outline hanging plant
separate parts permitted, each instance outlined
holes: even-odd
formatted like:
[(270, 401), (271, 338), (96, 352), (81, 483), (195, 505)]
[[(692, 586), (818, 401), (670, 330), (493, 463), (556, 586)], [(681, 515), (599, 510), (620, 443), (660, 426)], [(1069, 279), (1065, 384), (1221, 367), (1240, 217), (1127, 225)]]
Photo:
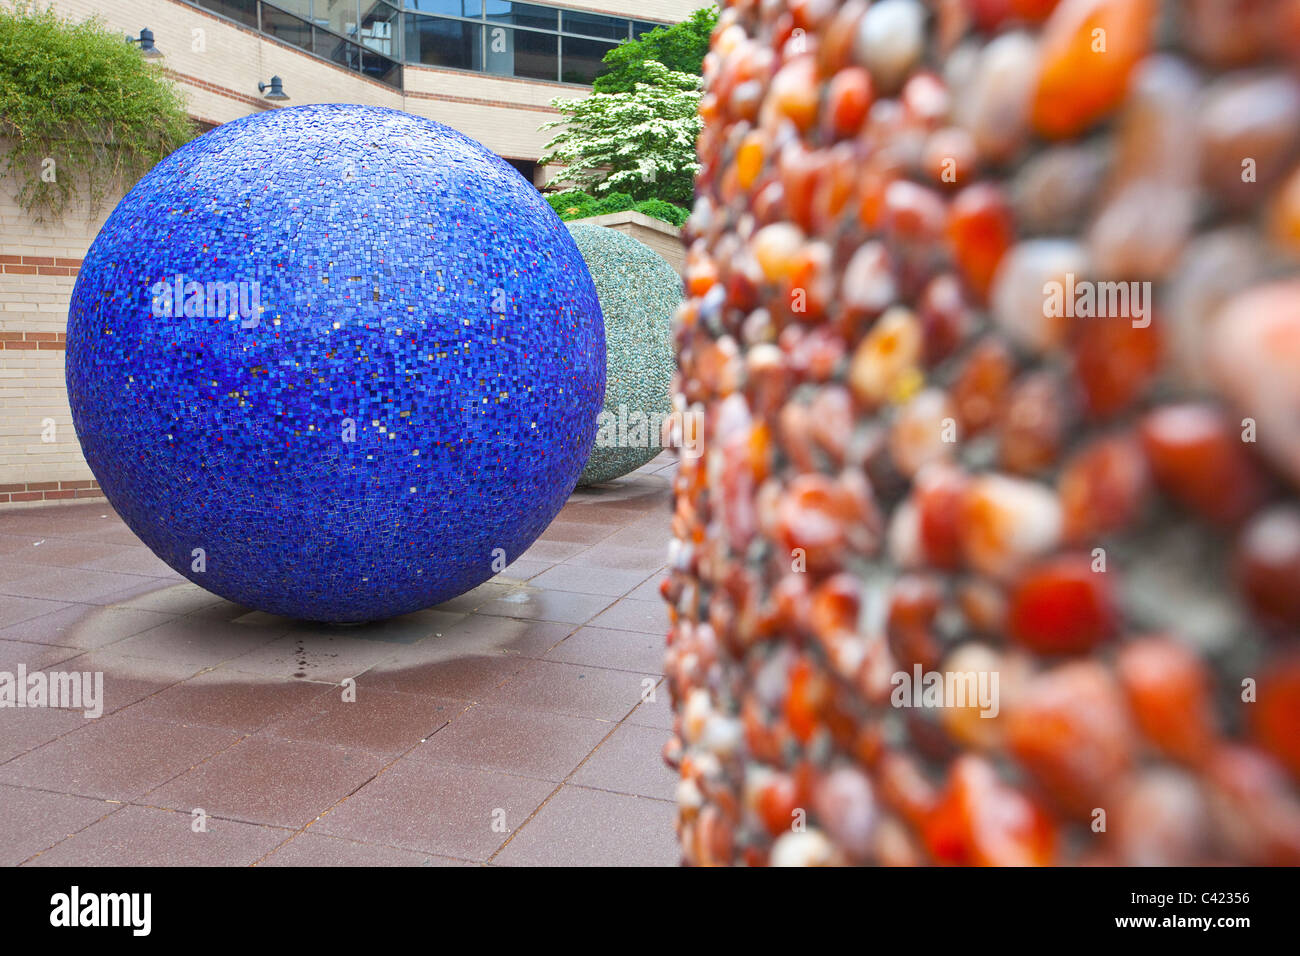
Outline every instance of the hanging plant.
[(71, 200), (82, 200), (93, 211), (112, 189), (128, 185), (193, 136), (195, 131), (180, 93), (157, 65), (144, 59), (136, 48), (97, 18), (76, 22), (61, 19), (50, 9), (35, 10), (22, 2), (0, 14), (0, 169), (19, 183), (16, 201), (37, 220), (60, 216)]

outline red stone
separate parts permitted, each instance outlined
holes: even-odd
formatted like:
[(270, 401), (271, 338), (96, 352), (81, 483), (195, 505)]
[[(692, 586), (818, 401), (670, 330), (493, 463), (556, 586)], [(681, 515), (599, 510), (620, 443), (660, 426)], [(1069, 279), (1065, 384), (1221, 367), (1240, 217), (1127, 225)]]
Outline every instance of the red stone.
[(1063, 555), (1038, 564), (1020, 577), (1011, 590), (1008, 614), (1009, 636), (1031, 649), (1044, 654), (1082, 653), (1092, 649), (1113, 635), (1119, 623), (1111, 582), (1114, 571), (1092, 571), (1092, 558), (1085, 555)]
[(1261, 668), (1257, 691), (1257, 701), (1250, 706), (1251, 722), (1255, 737), (1261, 747), (1285, 766), (1295, 779), (1300, 780), (1300, 653), (1292, 652), (1289, 657), (1270, 661)]
[(1237, 544), (1237, 575), (1242, 590), (1254, 610), (1264, 621), (1285, 632), (1300, 633), (1300, 508), (1292, 506), (1280, 506), (1258, 513), (1244, 529)]
[(1063, 511), (1064, 538), (1069, 543), (1079, 545), (1093, 543), (1098, 537), (1125, 529), (1139, 513), (1149, 482), (1146, 462), (1139, 443), (1130, 436), (1100, 438), (1079, 450), (1065, 463), (1058, 480), (1058, 490)]
[(1208, 405), (1183, 404), (1164, 406), (1148, 414), (1141, 423), (1139, 432), (1151, 471), (1158, 487), (1181, 504), (1216, 523), (1235, 524), (1255, 510), (1264, 493), (1263, 480), (1245, 450), (1240, 434), (1221, 412)]
[(1010, 208), (1001, 190), (990, 183), (980, 183), (964, 188), (954, 199), (948, 211), (947, 238), (955, 260), (969, 286), (981, 301), (986, 301), (998, 265), (1015, 240), (1015, 229)]

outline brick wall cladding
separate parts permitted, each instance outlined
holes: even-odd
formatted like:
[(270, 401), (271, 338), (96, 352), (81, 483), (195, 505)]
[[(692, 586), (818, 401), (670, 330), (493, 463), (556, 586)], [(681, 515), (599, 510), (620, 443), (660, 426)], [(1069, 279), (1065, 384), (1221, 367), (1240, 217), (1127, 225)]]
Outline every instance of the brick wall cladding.
[[(59, 0), (58, 13), (76, 21), (97, 15), (112, 29), (136, 36), (143, 26), (152, 30), (168, 76), (182, 89), (191, 116), (210, 123), (224, 123), (270, 106), (257, 90), (257, 82), (281, 75), (292, 105), (320, 102), (362, 103), (400, 109), (445, 123), (509, 158), (537, 159), (550, 136), (537, 128), (557, 115), (549, 103), (554, 97), (580, 95), (575, 86), (426, 68), (406, 68), (404, 93), (309, 56), (204, 11), (172, 0)], [(19, 185), (0, 177), (0, 489), (0, 508), (72, 499), (98, 492), (75, 437), (65, 390), (63, 333), (78, 266), (105, 219), (129, 185), (113, 193), (99, 210), (72, 209), (56, 222), (38, 224), (13, 200)], [(605, 13), (669, 20), (685, 19), (698, 4), (697, 0), (608, 1), (565, 5)]]

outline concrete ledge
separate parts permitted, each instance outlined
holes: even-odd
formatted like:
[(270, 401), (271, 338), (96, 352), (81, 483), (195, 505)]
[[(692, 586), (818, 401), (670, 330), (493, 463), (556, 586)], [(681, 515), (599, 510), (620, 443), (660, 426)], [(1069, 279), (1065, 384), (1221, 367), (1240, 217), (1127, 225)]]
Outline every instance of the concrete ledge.
[(600, 226), (618, 230), (641, 242), (662, 256), (679, 274), (683, 271), (685, 256), (685, 247), (681, 237), (681, 229), (669, 223), (631, 210), (572, 220), (568, 222)]

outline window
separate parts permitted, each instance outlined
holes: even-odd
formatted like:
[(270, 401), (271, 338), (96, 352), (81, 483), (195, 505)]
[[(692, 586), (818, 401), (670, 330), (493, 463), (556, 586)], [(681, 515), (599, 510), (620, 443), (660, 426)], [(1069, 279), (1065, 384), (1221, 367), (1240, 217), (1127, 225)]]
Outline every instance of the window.
[(554, 34), (510, 29), (488, 23), (486, 37), (486, 56), (487, 72), (500, 75), (554, 81), (558, 80), (558, 36)]
[(630, 21), (626, 19), (566, 10), (563, 14), (563, 33), (569, 34), (620, 40), (628, 38)]
[(394, 57), (398, 52), (397, 43), (400, 39), (397, 29), (399, 17), (397, 10), (381, 0), (362, 0), (362, 7), (360, 41), (367, 48), (388, 57)]
[(273, 5), (297, 16), (305, 20), (309, 20), (311, 16), (311, 4), (312, 0), (273, 0)]
[(312, 28), (310, 23), (300, 18), (265, 5), (262, 11), (262, 32), (280, 41), (299, 48), (308, 50), (312, 50)]
[(356, 37), (358, 33), (358, 7), (357, 0), (313, 0), (313, 21), (316, 25), (347, 37)]
[(196, 5), (250, 27), (256, 30), (258, 26), (258, 5), (257, 0), (199, 0)]
[(513, 2), (506, 0), (486, 0), (486, 19), (494, 22), (554, 31), (558, 29), (558, 12), (556, 8)]
[(607, 69), (602, 60), (606, 53), (617, 44), (567, 36), (562, 38), (562, 81), (571, 83), (590, 84)]
[(431, 66), (437, 66), (471, 70), (483, 70), (481, 24), (407, 14), (405, 57), (408, 62)]
[(408, 9), (412, 9), (427, 13), (434, 13), (448, 16), (478, 19), (482, 17), (482, 5), (481, 0), (406, 0), (405, 5)]

